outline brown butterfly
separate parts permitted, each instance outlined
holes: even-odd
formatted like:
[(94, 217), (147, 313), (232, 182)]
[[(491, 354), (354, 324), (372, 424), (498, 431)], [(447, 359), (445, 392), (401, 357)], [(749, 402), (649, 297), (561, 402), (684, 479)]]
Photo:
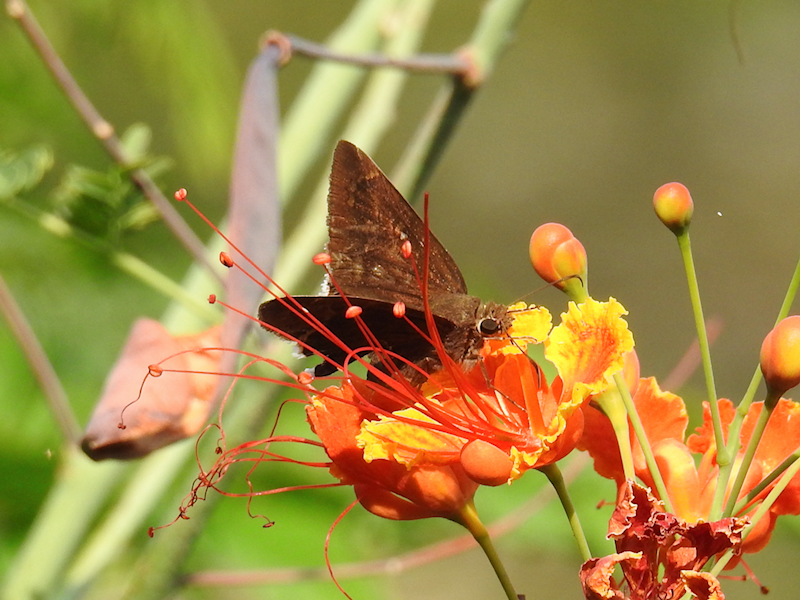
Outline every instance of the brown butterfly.
[[(362, 308), (361, 318), (385, 351), (398, 355), (428, 373), (441, 366), (441, 359), (430, 338), (420, 277), (427, 279), (427, 304), (442, 342), (441, 347), (456, 363), (474, 363), (485, 338), (501, 335), (511, 323), (507, 308), (469, 295), (462, 274), (453, 259), (385, 175), (365, 153), (347, 141), (339, 141), (334, 153), (328, 200), (329, 241), (325, 250), (330, 256), (329, 273), (338, 288), (329, 284), (325, 295), (292, 297), (351, 350), (371, 345), (353, 319), (344, 316), (348, 306), (340, 292), (353, 304)], [(300, 341), (304, 354), (310, 355), (309, 346), (328, 359), (314, 369), (317, 376), (332, 374), (346, 362), (347, 353), (301, 315), (299, 310), (283, 297), (261, 304), (259, 311), (259, 320)], [(393, 306), (399, 301), (405, 304), (405, 315), (412, 324), (393, 315)], [(405, 240), (410, 242), (413, 261), (403, 255), (401, 248)], [(407, 367), (400, 370), (413, 380), (419, 380), (419, 371)], [(381, 353), (372, 352), (372, 363), (382, 362)]]

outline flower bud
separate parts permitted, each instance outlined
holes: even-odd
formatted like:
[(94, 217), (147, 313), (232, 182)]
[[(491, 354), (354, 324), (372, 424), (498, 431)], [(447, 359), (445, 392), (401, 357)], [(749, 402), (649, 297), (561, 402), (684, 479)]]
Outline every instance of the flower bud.
[(461, 464), (469, 478), (480, 485), (496, 486), (509, 482), (514, 464), (508, 453), (486, 441), (478, 439), (468, 442), (461, 450)]
[(584, 297), (586, 293), (587, 279), (587, 255), (583, 246), (567, 227), (557, 223), (547, 223), (537, 228), (530, 240), (529, 252), (532, 265), (536, 271), (546, 282), (554, 285), (560, 289), (571, 293), (579, 289)]
[(784, 392), (800, 384), (800, 316), (795, 315), (784, 319), (766, 336), (762, 345), (760, 356), (761, 368), (767, 385), (769, 396), (774, 398), (775, 403)]
[(693, 213), (693, 202), (688, 189), (681, 183), (674, 182), (663, 185), (655, 192), (653, 202), (657, 216), (674, 234), (680, 235), (689, 227)]

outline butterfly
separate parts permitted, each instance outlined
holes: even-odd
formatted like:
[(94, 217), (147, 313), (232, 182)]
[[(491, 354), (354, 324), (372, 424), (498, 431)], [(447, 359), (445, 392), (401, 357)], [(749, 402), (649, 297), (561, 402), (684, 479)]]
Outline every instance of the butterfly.
[[(329, 241), (325, 250), (330, 257), (328, 268), (330, 282), (320, 296), (293, 296), (297, 305), (285, 298), (277, 298), (261, 304), (258, 315), (261, 322), (299, 341), (304, 355), (311, 355), (313, 349), (327, 360), (315, 368), (315, 376), (330, 375), (348, 360), (349, 352), (332, 340), (321, 328), (310, 323), (304, 312), (314, 317), (350, 349), (366, 348), (360, 354), (370, 354), (372, 363), (386, 362), (387, 353), (402, 357), (407, 364), (400, 369), (411, 381), (419, 381), (420, 370), (408, 367), (411, 363), (428, 374), (443, 365), (439, 353), (443, 351), (458, 364), (474, 365), (485, 338), (501, 335), (509, 328), (511, 319), (504, 304), (486, 303), (468, 293), (465, 281), (455, 261), (371, 158), (351, 143), (341, 140), (335, 149), (328, 198), (328, 217)], [(355, 320), (344, 313), (351, 304), (361, 308), (361, 317), (384, 351), (369, 351), (376, 346), (367, 339)], [(427, 304), (442, 344), (433, 343), (425, 315), (426, 303), (422, 285), (427, 285)], [(396, 317), (393, 311), (397, 302), (403, 302), (406, 319)], [(410, 241), (410, 257), (403, 254), (402, 245)]]

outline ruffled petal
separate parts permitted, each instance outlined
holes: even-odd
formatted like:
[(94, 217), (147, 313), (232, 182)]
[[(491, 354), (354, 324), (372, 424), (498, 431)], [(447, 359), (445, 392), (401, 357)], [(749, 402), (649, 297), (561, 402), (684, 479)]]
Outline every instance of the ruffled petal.
[(633, 349), (633, 337), (622, 316), (628, 313), (621, 304), (612, 298), (607, 302), (600, 302), (590, 299), (579, 305), (570, 302), (568, 313), (562, 314), (562, 323), (553, 329), (545, 344), (545, 357), (555, 365), (564, 384), (564, 393), (580, 404), (591, 395), (600, 393), (609, 387), (608, 378), (624, 368), (624, 354)]

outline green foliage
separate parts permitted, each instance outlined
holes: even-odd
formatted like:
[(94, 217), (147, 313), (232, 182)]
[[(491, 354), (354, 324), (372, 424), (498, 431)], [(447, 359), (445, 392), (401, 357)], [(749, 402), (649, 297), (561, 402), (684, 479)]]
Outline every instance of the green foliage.
[(51, 195), (56, 214), (81, 231), (114, 244), (128, 231), (141, 230), (159, 218), (159, 213), (132, 182), (129, 175), (130, 171), (142, 169), (155, 179), (170, 168), (172, 160), (162, 157), (151, 157), (148, 152), (151, 139), (150, 129), (141, 123), (130, 127), (121, 138), (129, 160), (127, 167), (110, 166), (104, 172), (76, 165), (68, 166), (62, 179)]
[(8, 150), (0, 150), (0, 201), (8, 200), (37, 186), (48, 171), (52, 168), (54, 160), (52, 150), (40, 145), (34, 145), (18, 153)]

